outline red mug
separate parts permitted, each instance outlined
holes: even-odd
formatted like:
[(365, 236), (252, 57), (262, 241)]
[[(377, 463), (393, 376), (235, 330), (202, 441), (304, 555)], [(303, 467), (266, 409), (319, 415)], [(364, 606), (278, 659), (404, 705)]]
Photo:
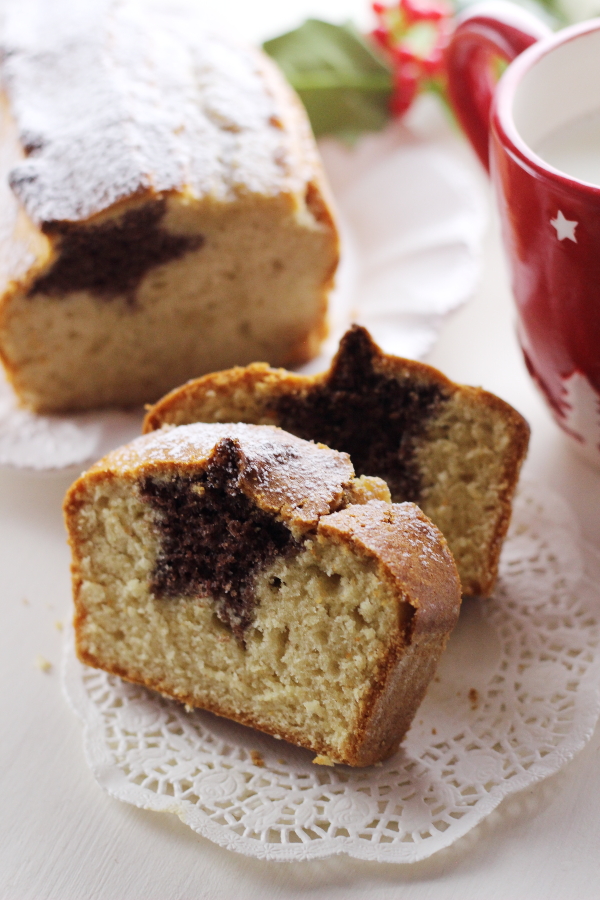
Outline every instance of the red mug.
[[(458, 117), (481, 160), (491, 174), (499, 204), (504, 244), (508, 255), (518, 313), (518, 336), (529, 372), (545, 396), (558, 424), (570, 435), (587, 458), (600, 466), (600, 18), (553, 33), (519, 7), (492, 1), (473, 8), (459, 20), (446, 57), (451, 102)], [(491, 62), (499, 57), (513, 61), (495, 86), (491, 73)]]

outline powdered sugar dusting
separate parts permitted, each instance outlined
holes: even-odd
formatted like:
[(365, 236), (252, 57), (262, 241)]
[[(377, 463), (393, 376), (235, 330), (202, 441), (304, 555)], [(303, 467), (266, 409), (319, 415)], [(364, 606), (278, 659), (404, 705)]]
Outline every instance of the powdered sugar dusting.
[(291, 526), (303, 529), (315, 527), (321, 515), (326, 515), (341, 505), (344, 491), (354, 476), (354, 471), (348, 455), (298, 438), (274, 426), (233, 423), (196, 423), (177, 427), (167, 427), (138, 438), (108, 455), (94, 467), (93, 471), (109, 471), (118, 475), (138, 477), (143, 473), (157, 475), (187, 474), (191, 470), (203, 470), (217, 444), (224, 440), (236, 441), (239, 449), (240, 467), (240, 482), (245, 493), (253, 498), (261, 508), (290, 520)]
[(296, 458), (301, 459), (301, 454), (316, 453), (323, 457), (331, 457), (348, 460), (348, 456), (328, 448), (323, 448), (290, 434), (275, 426), (238, 423), (195, 423), (178, 427), (166, 426), (159, 430), (139, 437), (126, 446), (113, 451), (101, 464), (115, 469), (136, 466), (143, 462), (155, 463), (159, 462), (186, 463), (203, 460), (219, 440), (230, 438), (241, 441), (245, 455), (250, 459), (255, 456), (274, 461), (277, 450), (283, 447), (296, 450)]
[(241, 189), (271, 194), (281, 191), (286, 176), (279, 161), (286, 137), (269, 120), (278, 114), (277, 103), (265, 87), (256, 52), (230, 44), (224, 37), (206, 33), (197, 5), (187, 2), (178, 5), (140, 0), (52, 0), (9, 0), (5, 10), (2, 34), (3, 79), (28, 157), (13, 169), (10, 178), (12, 188), (36, 223), (57, 220), (82, 220), (137, 192), (187, 190), (196, 196), (212, 195), (226, 200)]

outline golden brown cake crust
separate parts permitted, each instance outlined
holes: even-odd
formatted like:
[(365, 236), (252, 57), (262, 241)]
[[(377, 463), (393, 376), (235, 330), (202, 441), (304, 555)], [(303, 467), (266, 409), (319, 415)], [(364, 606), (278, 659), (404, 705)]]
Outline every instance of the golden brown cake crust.
[[(240, 421), (279, 425), (306, 438), (319, 440), (349, 452), (357, 472), (377, 475), (388, 481), (394, 501), (410, 500), (418, 503), (447, 536), (458, 564), (465, 594), (489, 595), (495, 582), (500, 551), (510, 520), (512, 500), (529, 440), (529, 428), (523, 417), (506, 402), (483, 389), (455, 384), (432, 366), (383, 353), (363, 327), (354, 326), (345, 336), (329, 371), (310, 376), (299, 375), (261, 363), (214, 373), (188, 383), (170, 393), (149, 409), (143, 426), (146, 433), (167, 424), (181, 424), (194, 421)], [(396, 487), (378, 458), (367, 471), (345, 439), (335, 440), (321, 424), (311, 434), (311, 424), (301, 407), (316, 395), (330, 393), (328, 403), (329, 419), (334, 420), (338, 411), (352, 410), (346, 394), (336, 391), (339, 380), (349, 374), (356, 384), (367, 369), (371, 377), (400, 387), (408, 384), (417, 396), (414, 416), (408, 416), (408, 427), (417, 426), (406, 460), (408, 477)], [(436, 471), (430, 460), (431, 453), (444, 449), (453, 437), (457, 422), (472, 428), (473, 434), (484, 429), (488, 462), (495, 467), (493, 496), (482, 499), (480, 506), (488, 520), (483, 546), (463, 560), (460, 547), (445, 528), (444, 510), (460, 503), (471, 504), (468, 492), (456, 500), (443, 495), (445, 474), (441, 463)], [(463, 466), (452, 476), (455, 484), (466, 480), (465, 469), (478, 440), (475, 436), (467, 449), (458, 445), (454, 460)], [(383, 419), (377, 429), (365, 424), (369, 437), (365, 442), (379, 440), (379, 435), (388, 429)], [(419, 425), (419, 392), (425, 413), (423, 425)], [(358, 415), (354, 426), (359, 433), (363, 423)], [(379, 402), (374, 394), (373, 407)], [(437, 426), (445, 415), (447, 421)], [(471, 532), (477, 524), (470, 522)]]
[[(347, 751), (349, 764), (356, 766), (369, 765), (394, 753), (418, 709), (450, 634), (457, 622), (461, 603), (460, 581), (454, 560), (441, 533), (414, 503), (389, 504), (379, 501), (372, 501), (364, 506), (351, 506), (320, 521), (319, 534), (329, 539), (347, 543), (366, 557), (371, 556), (394, 584), (398, 601), (399, 629), (386, 658), (381, 661), (378, 680), (363, 703), (361, 722)], [(403, 604), (409, 604), (411, 609), (408, 617)]]
[[(454, 627), (461, 599), (456, 593), (456, 579), (447, 579), (448, 570), (456, 574), (456, 567), (446, 541), (438, 530), (416, 505), (411, 503), (393, 504), (373, 500), (364, 505), (354, 505), (328, 516), (320, 522), (319, 533), (331, 539), (345, 542), (376, 559), (414, 609), (411, 619), (410, 636), (447, 634)], [(398, 541), (398, 535), (402, 535), (402, 542)]]

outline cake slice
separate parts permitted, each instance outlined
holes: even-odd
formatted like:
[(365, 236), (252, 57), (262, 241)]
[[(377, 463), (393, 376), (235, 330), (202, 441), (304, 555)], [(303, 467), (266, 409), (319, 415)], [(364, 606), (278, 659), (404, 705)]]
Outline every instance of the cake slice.
[(140, 404), (154, 400), (184, 380), (223, 367), (264, 359), (275, 365), (298, 365), (314, 356), (326, 332), (327, 299), (338, 260), (338, 238), (316, 146), (303, 107), (275, 65), (263, 53), (207, 29), (198, 2), (182, 0), (176, 4), (140, 3), (128, 0), (4, 0), (0, 22), (0, 358), (22, 404), (36, 411), (52, 412)]
[(429, 365), (384, 354), (363, 327), (353, 326), (344, 336), (329, 372), (307, 377), (259, 364), (208, 375), (178, 388), (149, 409), (143, 429), (147, 432), (167, 424), (222, 421), (275, 424), (305, 439), (317, 441), (350, 454), (356, 473), (382, 477), (388, 485), (394, 502), (415, 501), (444, 534), (455, 559), (465, 594), (488, 596), (496, 580), (500, 550), (509, 524), (512, 499), (528, 444), (529, 428), (522, 416), (500, 398), (479, 388), (457, 385)]
[(459, 581), (453, 559), (441, 534), (414, 504), (390, 504), (387, 486), (377, 478), (355, 478), (349, 456), (302, 440), (271, 426), (198, 424), (160, 430), (106, 456), (71, 486), (64, 504), (71, 547), (77, 653), (83, 661), (193, 706), (201, 707), (315, 751), (330, 760), (357, 766), (369, 765), (392, 754), (412, 721), (460, 610)]

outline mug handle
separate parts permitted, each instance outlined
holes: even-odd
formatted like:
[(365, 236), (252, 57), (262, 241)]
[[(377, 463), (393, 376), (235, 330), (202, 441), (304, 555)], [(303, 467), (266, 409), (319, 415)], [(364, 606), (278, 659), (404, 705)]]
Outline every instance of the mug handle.
[(489, 119), (495, 84), (491, 69), (492, 60), (499, 57), (507, 62), (511, 61), (533, 43), (551, 34), (549, 27), (523, 8), (501, 0), (490, 0), (475, 5), (463, 13), (457, 20), (457, 26), (446, 50), (445, 59), (450, 102), (461, 125), (485, 168), (489, 173)]

